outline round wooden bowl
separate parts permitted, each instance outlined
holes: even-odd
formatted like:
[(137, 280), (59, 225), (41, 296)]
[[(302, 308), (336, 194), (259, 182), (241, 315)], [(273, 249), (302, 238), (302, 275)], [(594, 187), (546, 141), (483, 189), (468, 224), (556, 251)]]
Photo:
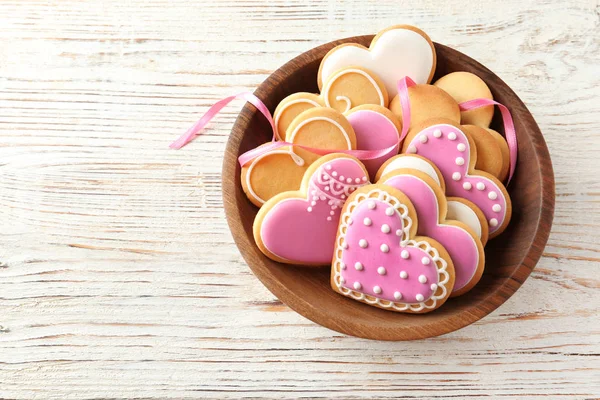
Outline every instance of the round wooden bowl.
[[(333, 330), (358, 337), (381, 340), (410, 340), (431, 337), (451, 332), (471, 324), (490, 313), (507, 300), (527, 279), (540, 257), (548, 238), (553, 217), (555, 196), (554, 177), (549, 153), (542, 135), (534, 119), (518, 96), (497, 76), (487, 68), (462, 53), (435, 42), (437, 65), (434, 80), (453, 71), (470, 71), (483, 78), (490, 88), (496, 100), (509, 107), (513, 116), (519, 143), (517, 170), (508, 189), (512, 200), (513, 214), (509, 227), (502, 235), (489, 242), (486, 248), (486, 267), (481, 281), (467, 294), (450, 300), (436, 311), (422, 315), (410, 315), (378, 309), (337, 294), (330, 288), (330, 268), (310, 269), (277, 263), (264, 256), (255, 245), (251, 228), (258, 209), (245, 197), (240, 182), (240, 168), (237, 159), (242, 153), (270, 140), (272, 133), (266, 119), (249, 103), (244, 107), (234, 125), (225, 152), (222, 175), (223, 199), (228, 222), (237, 246), (253, 272), (272, 293), (294, 310), (309, 319)], [(340, 40), (317, 47), (295, 58), (269, 76), (254, 93), (273, 111), (284, 97), (299, 91), (318, 92), (316, 76), (321, 60), (330, 49), (340, 44), (351, 42), (368, 46), (374, 36), (360, 36)], [(501, 119), (497, 114), (491, 126), (502, 132)]]

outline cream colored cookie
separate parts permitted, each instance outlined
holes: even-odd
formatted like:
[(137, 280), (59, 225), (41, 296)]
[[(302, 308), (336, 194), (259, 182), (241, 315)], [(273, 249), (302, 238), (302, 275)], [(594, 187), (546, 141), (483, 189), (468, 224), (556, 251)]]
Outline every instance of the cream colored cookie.
[[(260, 207), (266, 201), (277, 194), (286, 191), (299, 189), (302, 178), (308, 166), (319, 158), (318, 154), (296, 147), (290, 148), (282, 147), (256, 157), (242, 168), (241, 178), (244, 191), (252, 203)], [(285, 140), (291, 143), (313, 148), (335, 150), (356, 150), (356, 138), (353, 128), (344, 115), (333, 109), (324, 107), (309, 109), (303, 112), (293, 120), (287, 130)]]
[(489, 128), (485, 128), (496, 140), (501, 150), (502, 154), (503, 165), (500, 173), (498, 177), (503, 183), (507, 179), (510, 168), (510, 154), (509, 150), (508, 145), (505, 139), (501, 134), (494, 130)]
[(388, 94), (382, 81), (373, 73), (364, 68), (354, 66), (350, 66), (334, 72), (325, 83), (320, 95), (303, 92), (293, 94), (285, 98), (277, 107), (274, 114), (274, 119), (280, 138), (284, 137), (287, 129), (292, 120), (302, 112), (310, 108), (319, 107), (330, 107), (342, 112), (346, 112), (353, 108), (363, 105), (369, 104), (387, 107), (389, 102)]
[(484, 214), (475, 204), (468, 200), (458, 197), (447, 197), (448, 206), (447, 217), (449, 219), (457, 220), (469, 226), (477, 235), (481, 241), (483, 246), (487, 244), (489, 233), (489, 228)]
[[(444, 90), (454, 98), (457, 103), (460, 103), (478, 98), (493, 99), (492, 93), (484, 81), (476, 75), (468, 72), (454, 72), (444, 76), (437, 80), (434, 85)], [(486, 106), (477, 109), (461, 112), (461, 124), (466, 125), (475, 125), (486, 128), (489, 127), (494, 114), (494, 106)]]
[[(454, 99), (447, 93), (443, 90), (435, 86), (426, 84), (422, 84), (407, 88), (408, 92), (410, 107), (410, 122), (412, 127), (426, 120), (433, 118), (446, 118), (456, 122), (460, 122), (460, 110), (458, 105)], [(392, 100), (389, 108), (400, 120), (403, 124), (401, 101), (397, 94)]]
[(388, 185), (376, 184), (361, 187), (352, 193), (346, 202), (342, 211), (336, 240), (331, 272), (331, 286), (333, 290), (349, 298), (380, 308), (392, 311), (411, 313), (424, 313), (432, 311), (441, 306), (449, 297), (454, 285), (455, 275), (454, 265), (446, 249), (437, 241), (429, 237), (417, 236), (418, 223), (416, 211), (412, 203), (404, 193)]
[(475, 143), (477, 151), (477, 158), (475, 166), (476, 169), (490, 173), (500, 180), (500, 178), (504, 163), (502, 152), (498, 142), (490, 132), (483, 128), (473, 125), (462, 125), (463, 129), (471, 136)]

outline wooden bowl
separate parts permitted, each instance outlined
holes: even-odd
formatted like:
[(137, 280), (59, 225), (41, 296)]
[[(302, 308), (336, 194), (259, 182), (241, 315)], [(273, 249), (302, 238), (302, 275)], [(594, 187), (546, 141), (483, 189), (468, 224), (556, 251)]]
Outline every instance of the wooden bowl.
[[(553, 217), (555, 196), (554, 177), (549, 153), (542, 135), (534, 119), (518, 96), (497, 76), (481, 64), (461, 53), (436, 42), (437, 66), (434, 80), (452, 71), (470, 71), (483, 78), (490, 88), (496, 100), (509, 107), (513, 116), (519, 143), (517, 169), (508, 190), (512, 199), (513, 214), (511, 222), (505, 233), (487, 244), (485, 272), (480, 282), (467, 294), (450, 300), (439, 309), (425, 315), (410, 315), (388, 311), (369, 306), (339, 295), (330, 288), (330, 268), (311, 269), (281, 264), (270, 260), (261, 253), (253, 240), (252, 227), (257, 208), (245, 197), (240, 182), (240, 168), (237, 159), (242, 153), (270, 140), (272, 133), (266, 119), (247, 102), (236, 121), (227, 144), (222, 173), (223, 200), (229, 225), (238, 248), (253, 272), (272, 293), (294, 310), (312, 321), (339, 332), (363, 338), (383, 340), (413, 340), (441, 335), (469, 325), (490, 313), (507, 300), (527, 279), (540, 257), (548, 238)], [(350, 42), (369, 45), (374, 36), (360, 36), (340, 40), (317, 47), (295, 58), (273, 73), (260, 85), (255, 94), (273, 111), (279, 102), (288, 95), (300, 91), (317, 92), (317, 72), (322, 58), (334, 46)], [(501, 118), (497, 114), (491, 126), (502, 132)]]

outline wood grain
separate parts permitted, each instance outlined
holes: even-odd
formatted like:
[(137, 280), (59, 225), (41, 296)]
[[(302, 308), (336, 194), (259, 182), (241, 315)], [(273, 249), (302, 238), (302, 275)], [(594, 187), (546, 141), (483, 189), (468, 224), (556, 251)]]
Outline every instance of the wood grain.
[[(107, 398), (351, 398), (454, 397), (543, 398), (600, 398), (600, 300), (597, 268), (600, 263), (600, 182), (598, 178), (600, 142), (599, 7), (596, 1), (480, 2), (424, 1), (233, 1), (25, 1), (0, 1), (0, 362), (0, 398), (41, 399)], [(250, 272), (235, 247), (224, 217), (221, 195), (221, 162), (228, 135), (242, 104), (234, 104), (219, 115), (204, 134), (182, 152), (169, 151), (166, 146), (216, 100), (240, 91), (253, 90), (275, 69), (305, 50), (338, 38), (373, 33), (395, 23), (412, 23), (426, 30), (433, 39), (457, 49), (489, 67), (518, 94), (536, 118), (550, 150), (555, 170), (557, 198), (554, 225), (543, 258), (522, 288), (495, 312), (470, 327), (435, 339), (406, 343), (380, 343), (342, 336), (306, 320), (277, 301)]]

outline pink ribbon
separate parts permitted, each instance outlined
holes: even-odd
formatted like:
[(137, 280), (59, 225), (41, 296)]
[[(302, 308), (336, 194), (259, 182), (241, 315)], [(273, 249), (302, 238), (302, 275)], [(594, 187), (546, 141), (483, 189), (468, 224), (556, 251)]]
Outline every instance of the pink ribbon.
[(516, 166), (518, 150), (518, 146), (516, 132), (511, 114), (507, 107), (500, 103), (490, 99), (480, 98), (458, 104), (461, 111), (467, 111), (486, 106), (495, 105), (499, 107), (503, 120), (505, 135), (509, 150), (510, 160), (510, 167), (507, 185), (509, 184), (513, 176)]
[(182, 135), (175, 142), (171, 143), (170, 148), (177, 149), (181, 148), (193, 140), (208, 123), (226, 106), (232, 101), (236, 99), (243, 99), (252, 104), (266, 117), (270, 124), (274, 133), (274, 139), (275, 137), (276, 127), (269, 111), (265, 104), (260, 99), (250, 92), (245, 92), (222, 99), (209, 108), (209, 110), (193, 125)]

